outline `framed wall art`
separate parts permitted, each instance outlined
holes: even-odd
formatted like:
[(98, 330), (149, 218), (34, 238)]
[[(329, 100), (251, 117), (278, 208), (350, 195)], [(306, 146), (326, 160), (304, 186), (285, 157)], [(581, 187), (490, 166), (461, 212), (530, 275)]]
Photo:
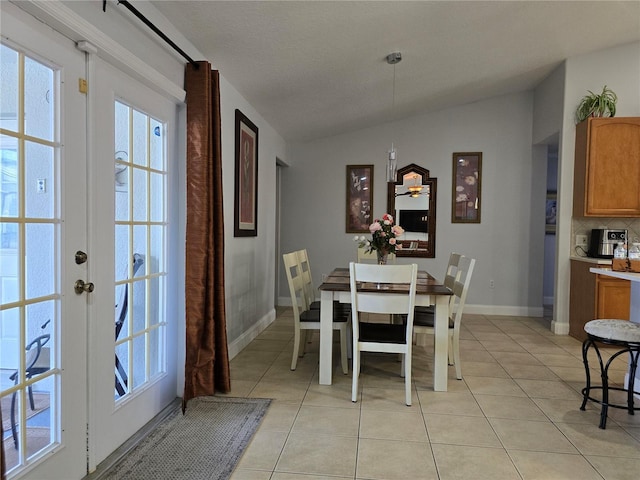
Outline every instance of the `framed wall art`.
[(258, 182), (258, 128), (240, 110), (235, 109), (235, 190), (234, 213), (234, 237), (257, 236), (257, 204)]
[(548, 191), (546, 198), (546, 207), (545, 212), (546, 216), (545, 225), (545, 229), (546, 233), (554, 234), (556, 230), (557, 201), (557, 192), (552, 192)]
[(482, 156), (482, 152), (463, 152), (461, 153), (453, 153), (452, 218), (452, 223), (481, 223), (481, 178)]
[(369, 233), (369, 226), (372, 222), (372, 218), (371, 214), (373, 207), (373, 165), (347, 165), (346, 178), (346, 233)]

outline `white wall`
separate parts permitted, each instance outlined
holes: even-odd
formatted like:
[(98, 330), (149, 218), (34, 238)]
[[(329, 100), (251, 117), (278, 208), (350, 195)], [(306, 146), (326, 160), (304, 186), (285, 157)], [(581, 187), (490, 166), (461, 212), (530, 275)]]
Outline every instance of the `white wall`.
[(574, 113), (581, 99), (590, 90), (598, 93), (605, 84), (618, 94), (617, 116), (640, 116), (640, 42), (637, 42), (567, 59), (566, 63), (565, 94), (563, 100), (563, 115), (559, 149), (558, 204), (558, 222), (556, 236), (557, 257), (556, 274), (556, 287), (553, 331), (557, 333), (567, 333), (569, 314), (569, 289), (570, 279), (569, 260), (573, 244), (571, 220), (572, 216), (575, 133)]
[[(225, 247), (225, 274), (227, 329), (231, 355), (235, 354), (254, 337), (258, 330), (275, 319), (274, 297), (275, 287), (275, 269), (274, 260), (276, 249), (275, 243), (276, 233), (276, 157), (286, 160), (286, 145), (283, 139), (225, 79), (221, 77), (221, 101)], [(234, 237), (234, 200), (235, 186), (234, 182), (235, 154), (235, 108), (240, 109), (258, 128), (259, 145), (258, 154), (258, 237)]]
[[(504, 96), (390, 123), (352, 133), (290, 146), (289, 159), (292, 166), (283, 170), (282, 189), (282, 252), (307, 248), (315, 283), (319, 284), (323, 274), (356, 258), (356, 248), (352, 234), (345, 234), (346, 164), (374, 164), (374, 191), (373, 214), (377, 218), (386, 212), (385, 161), (394, 131), (399, 168), (413, 162), (430, 170), (430, 176), (438, 178), (436, 259), (417, 259), (418, 266), (438, 275), (443, 275), (450, 251), (459, 251), (477, 259), (468, 299), (469, 311), (520, 314), (542, 314), (542, 241), (533, 241), (534, 237), (542, 239), (544, 226), (544, 196), (534, 203), (532, 193), (545, 190), (535, 185), (532, 158), (532, 110), (533, 96), (530, 92)], [(478, 150), (483, 153), (482, 178), (482, 222), (478, 224), (451, 224), (452, 153)], [(281, 276), (279, 284), (280, 299), (284, 305), (287, 300), (286, 280)], [(538, 216), (540, 225), (532, 228), (532, 218)], [(489, 288), (490, 279), (495, 281), (495, 288)]]

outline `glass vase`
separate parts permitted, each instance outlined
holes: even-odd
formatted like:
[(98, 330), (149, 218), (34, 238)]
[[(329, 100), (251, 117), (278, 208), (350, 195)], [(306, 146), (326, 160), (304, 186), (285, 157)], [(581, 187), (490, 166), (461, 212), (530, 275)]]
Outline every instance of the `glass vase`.
[(387, 263), (388, 257), (388, 253), (383, 251), (377, 250), (377, 256), (378, 264), (381, 265), (386, 265)]

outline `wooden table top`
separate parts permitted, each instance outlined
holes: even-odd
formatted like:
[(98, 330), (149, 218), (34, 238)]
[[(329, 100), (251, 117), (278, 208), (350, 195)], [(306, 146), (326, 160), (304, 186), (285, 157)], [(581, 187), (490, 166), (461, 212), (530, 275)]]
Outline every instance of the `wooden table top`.
[[(416, 295), (452, 295), (452, 291), (425, 271), (419, 270), (417, 276), (417, 280)], [(319, 290), (332, 291), (350, 291), (350, 274), (348, 268), (341, 267), (333, 270), (319, 287)], [(390, 288), (387, 284), (373, 283), (362, 283), (358, 285), (358, 291), (367, 291), (378, 292), (382, 291), (391, 293), (398, 292), (406, 292), (408, 289), (408, 283), (405, 289), (395, 288)]]

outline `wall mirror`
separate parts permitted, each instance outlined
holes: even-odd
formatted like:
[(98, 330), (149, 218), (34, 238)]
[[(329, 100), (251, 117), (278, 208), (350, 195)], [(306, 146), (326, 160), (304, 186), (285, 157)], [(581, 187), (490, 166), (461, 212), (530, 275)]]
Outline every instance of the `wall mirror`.
[(436, 193), (437, 179), (429, 177), (429, 171), (414, 164), (412, 164), (397, 170), (396, 182), (388, 182), (388, 198), (387, 211), (393, 215), (397, 223), (406, 231), (399, 239), (402, 244), (402, 249), (397, 249), (395, 254), (399, 257), (418, 257), (435, 258), (436, 222)]

